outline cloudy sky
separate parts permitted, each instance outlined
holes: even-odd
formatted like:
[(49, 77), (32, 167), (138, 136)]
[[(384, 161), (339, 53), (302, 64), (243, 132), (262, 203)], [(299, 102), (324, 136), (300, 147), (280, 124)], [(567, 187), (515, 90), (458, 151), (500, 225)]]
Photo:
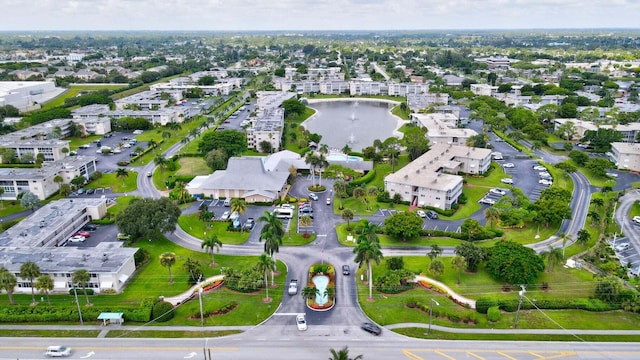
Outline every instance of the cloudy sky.
[(266, 30), (374, 30), (457, 29), (590, 28), (640, 28), (640, 0), (0, 0), (1, 21), (0, 31), (23, 30), (215, 30), (219, 31)]

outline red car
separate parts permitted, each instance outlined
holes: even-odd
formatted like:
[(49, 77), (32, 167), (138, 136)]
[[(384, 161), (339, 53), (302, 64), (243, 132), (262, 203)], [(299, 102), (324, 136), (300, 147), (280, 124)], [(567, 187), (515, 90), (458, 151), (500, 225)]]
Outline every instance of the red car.
[(90, 237), (92, 235), (89, 232), (85, 231), (81, 231), (77, 232), (74, 236), (82, 236), (86, 238)]

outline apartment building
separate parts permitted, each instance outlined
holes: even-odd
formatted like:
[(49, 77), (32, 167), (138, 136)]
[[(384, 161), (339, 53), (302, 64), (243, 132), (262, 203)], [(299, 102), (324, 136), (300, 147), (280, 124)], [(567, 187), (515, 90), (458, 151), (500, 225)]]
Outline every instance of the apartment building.
[(382, 82), (364, 81), (351, 81), (349, 84), (350, 95), (373, 95), (388, 94), (389, 90), (387, 84)]
[(278, 150), (280, 146), (284, 127), (284, 110), (281, 108), (269, 108), (271, 109), (261, 110), (251, 126), (246, 129), (247, 142), (248, 148), (253, 148), (261, 152), (260, 143), (264, 141), (269, 142), (273, 150)]
[(434, 144), (430, 150), (403, 168), (384, 178), (385, 189), (392, 197), (399, 193), (403, 201), (408, 201), (414, 206), (428, 206), (443, 209), (450, 209), (458, 200), (462, 193), (463, 179), (458, 173), (479, 174), (486, 172), (489, 168), (491, 160), (491, 150), (450, 144)]
[(611, 160), (616, 164), (617, 168), (636, 172), (640, 172), (640, 144), (636, 143), (631, 143), (615, 142), (611, 144), (612, 148), (610, 153), (608, 153)]
[(28, 293), (32, 291), (30, 282), (20, 277), (20, 266), (28, 261), (36, 263), (42, 274), (50, 275), (54, 282), (53, 292), (66, 293), (73, 287), (71, 280), (73, 272), (79, 269), (86, 269), (90, 275), (89, 287), (98, 293), (105, 290), (121, 291), (129, 278), (133, 275), (135, 268), (134, 255), (138, 249), (124, 248), (120, 242), (103, 242), (95, 247), (79, 247), (65, 246), (68, 239), (90, 221), (104, 217), (106, 213), (106, 199), (94, 198), (79, 198), (58, 200), (45, 205), (14, 226), (0, 234), (0, 265), (14, 274), (18, 281), (14, 291), (18, 293)]
[(478, 134), (474, 129), (458, 128), (459, 118), (452, 113), (432, 113), (430, 114), (412, 114), (412, 122), (418, 126), (427, 128), (427, 132), (426, 136), (429, 140), (431, 144), (444, 144), (465, 145), (469, 138)]
[(390, 82), (388, 85), (388, 95), (393, 96), (406, 96), (410, 94), (424, 94), (429, 93), (429, 84), (404, 83), (397, 83)]
[(15, 200), (20, 193), (30, 192), (38, 196), (39, 200), (44, 200), (55, 194), (61, 186), (53, 180), (58, 176), (62, 176), (63, 183), (70, 183), (73, 178), (81, 176), (87, 179), (96, 171), (96, 158), (92, 156), (75, 156), (73, 157), (66, 157), (65, 159), (43, 164), (42, 168), (0, 168), (0, 186), (4, 191), (0, 198), (6, 200)]
[(474, 93), (475, 95), (484, 96), (493, 96), (497, 94), (498, 92), (498, 86), (494, 86), (486, 84), (471, 84), (470, 87), (470, 91)]
[(15, 138), (8, 135), (0, 136), (0, 147), (4, 148), (13, 149), (17, 158), (22, 159), (26, 153), (33, 157), (33, 160), (37, 159), (38, 154), (43, 154), (45, 162), (57, 161), (66, 158), (67, 154), (63, 149), (69, 149), (69, 142), (65, 140), (59, 140), (55, 139), (49, 140), (36, 140)]
[(611, 124), (601, 124), (599, 125), (593, 122), (580, 120), (572, 118), (573, 119), (554, 119), (554, 130), (557, 130), (560, 125), (571, 121), (574, 125), (576, 132), (575, 138), (579, 139), (583, 137), (587, 131), (596, 131), (599, 129), (613, 129), (622, 134), (624, 142), (630, 143), (634, 143), (640, 133), (640, 123), (618, 124), (615, 125)]
[(134, 94), (115, 101), (116, 110), (158, 110), (166, 107), (169, 103), (169, 99), (162, 99), (162, 92), (150, 90)]
[(260, 91), (256, 93), (257, 97), (257, 107), (262, 110), (273, 109), (281, 106), (282, 102), (292, 98), (296, 98), (296, 93), (291, 92), (273, 91)]
[(424, 109), (432, 105), (436, 105), (440, 104), (447, 105), (449, 100), (449, 95), (445, 93), (440, 94), (432, 93), (426, 92), (428, 93), (410, 94), (406, 95), (407, 99), (407, 104), (411, 110), (416, 112), (419, 110)]

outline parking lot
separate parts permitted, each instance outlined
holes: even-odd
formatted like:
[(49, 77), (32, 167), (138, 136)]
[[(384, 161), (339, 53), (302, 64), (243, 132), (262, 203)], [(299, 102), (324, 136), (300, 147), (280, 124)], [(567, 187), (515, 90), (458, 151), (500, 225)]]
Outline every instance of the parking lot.
[[(89, 148), (79, 148), (75, 150), (78, 156), (97, 156), (97, 169), (103, 173), (108, 173), (115, 172), (118, 167), (117, 163), (121, 161), (129, 161), (133, 152), (138, 148), (142, 149), (146, 149), (148, 145), (147, 142), (142, 142), (138, 141), (136, 145), (129, 145), (130, 139), (134, 139), (137, 137), (131, 132), (112, 132), (107, 137), (103, 137), (99, 143), (95, 142), (88, 143)], [(119, 149), (120, 153), (114, 153), (106, 154), (98, 153), (100, 149), (99, 145), (103, 147), (107, 146), (113, 149)], [(161, 139), (160, 135), (158, 135), (158, 141), (162, 140)], [(150, 131), (154, 130), (146, 130)]]

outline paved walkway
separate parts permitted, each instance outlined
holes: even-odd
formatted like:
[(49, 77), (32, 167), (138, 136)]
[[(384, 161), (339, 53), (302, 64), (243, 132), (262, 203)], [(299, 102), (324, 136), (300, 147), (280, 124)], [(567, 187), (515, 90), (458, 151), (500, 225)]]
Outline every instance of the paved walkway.
[(476, 301), (465, 297), (456, 293), (450, 288), (446, 285), (438, 281), (425, 276), (417, 275), (415, 279), (418, 282), (425, 282), (430, 284), (447, 292), (448, 296), (455, 301), (461, 304), (467, 304), (471, 309), (475, 309)]
[(181, 294), (171, 297), (165, 297), (163, 301), (171, 303), (174, 307), (184, 302), (197, 295), (199, 290), (203, 285), (207, 285), (215, 282), (223, 280), (224, 275), (215, 275), (217, 276), (210, 277), (199, 283), (193, 286), (188, 290)]

